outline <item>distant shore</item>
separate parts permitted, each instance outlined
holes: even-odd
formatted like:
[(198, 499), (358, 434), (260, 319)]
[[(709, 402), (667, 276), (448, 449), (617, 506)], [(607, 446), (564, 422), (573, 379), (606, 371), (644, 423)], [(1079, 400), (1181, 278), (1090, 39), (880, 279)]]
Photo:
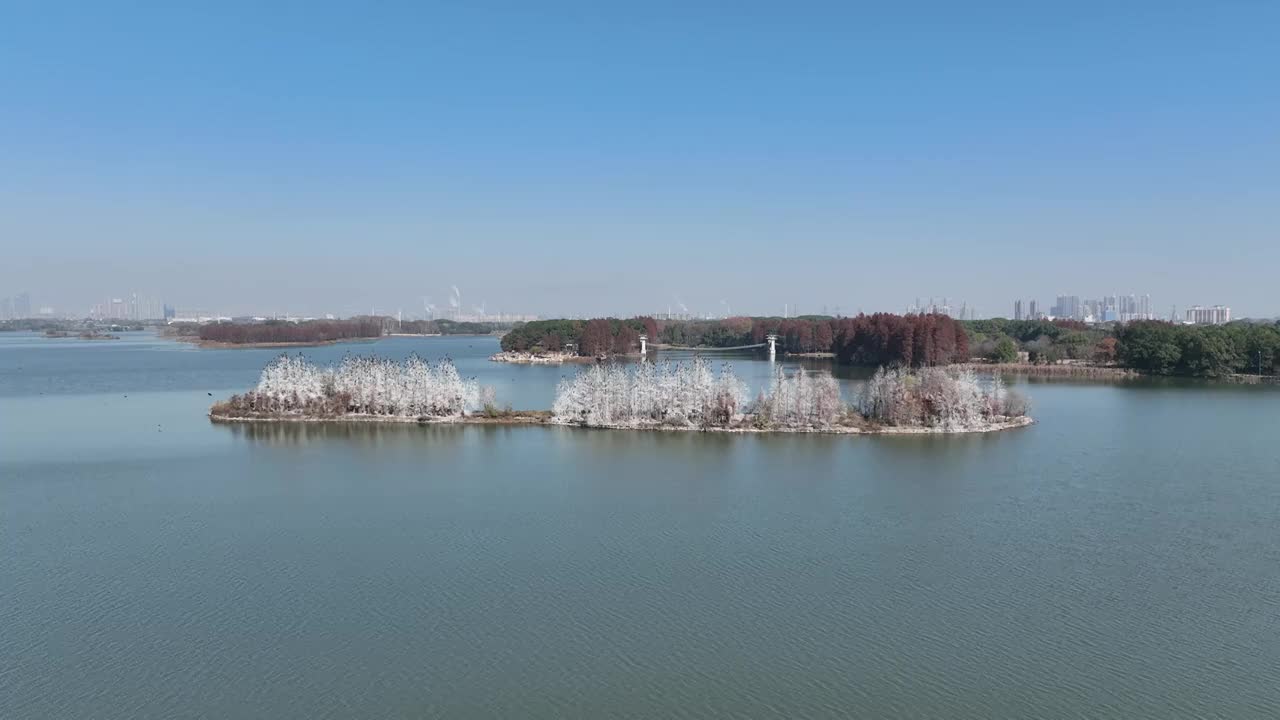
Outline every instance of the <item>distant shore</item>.
[(249, 349), (278, 348), (282, 349), (293, 348), (317, 347), (347, 343), (371, 343), (383, 338), (470, 337), (491, 337), (487, 334), (452, 334), (446, 335), (441, 333), (427, 334), (401, 333), (390, 333), (384, 336), (341, 338), (328, 340), (289, 342), (254, 342), (240, 343), (205, 340), (193, 335), (175, 335), (161, 336), (180, 342), (191, 344), (204, 349)]
[(1097, 379), (1173, 379), (1180, 378), (1190, 380), (1226, 382), (1240, 384), (1280, 384), (1280, 376), (1235, 373), (1218, 377), (1211, 377), (1176, 375), (1157, 375), (1129, 368), (1083, 364), (1058, 364), (1044, 365), (1016, 363), (966, 363), (957, 366), (970, 369), (975, 372), (1033, 376), (1031, 377)]
[(96, 341), (119, 340), (121, 336), (112, 334), (95, 331), (87, 331), (76, 333), (68, 331), (47, 330), (42, 337), (49, 339), (75, 339), (87, 341)]
[(376, 341), (378, 337), (346, 338), (318, 341), (296, 342), (265, 342), (239, 343), (203, 340), (197, 336), (168, 336), (176, 341), (191, 344), (203, 349), (249, 349), (278, 348), (282, 349), (293, 348), (316, 347), (346, 343), (368, 343)]

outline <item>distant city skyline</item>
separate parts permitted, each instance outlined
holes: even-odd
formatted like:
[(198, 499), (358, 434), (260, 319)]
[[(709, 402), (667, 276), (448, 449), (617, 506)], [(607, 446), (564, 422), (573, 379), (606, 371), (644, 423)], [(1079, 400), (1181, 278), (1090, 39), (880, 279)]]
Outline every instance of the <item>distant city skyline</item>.
[(685, 319), (716, 318), (740, 315), (792, 317), (807, 315), (852, 315), (880, 312), (903, 313), (936, 312), (960, 319), (1032, 319), (1038, 317), (1104, 322), (1151, 319), (1193, 322), (1192, 318), (1267, 319), (1274, 316), (1240, 314), (1231, 303), (1176, 302), (1164, 307), (1155, 306), (1149, 294), (1109, 294), (1094, 298), (1077, 295), (1057, 295), (1047, 304), (1034, 294), (986, 309), (970, 304), (967, 300), (940, 296), (917, 297), (904, 305), (892, 299), (873, 306), (854, 306), (832, 303), (806, 307), (797, 303), (785, 303), (779, 308), (754, 310), (735, 306), (723, 299), (707, 309), (692, 306), (677, 297), (665, 307), (598, 313), (572, 309), (540, 313), (519, 307), (495, 309), (486, 299), (468, 309), (461, 305), (461, 291), (454, 285), (443, 296), (446, 300), (443, 307), (424, 294), (416, 306), (375, 302), (366, 308), (339, 308), (340, 303), (320, 303), (320, 308), (258, 308), (243, 298), (211, 303), (189, 303), (135, 292), (110, 294), (83, 308), (24, 291), (13, 296), (0, 296), (0, 320), (44, 317), (131, 320), (206, 320), (237, 317), (256, 317), (289, 319), (347, 317), (372, 314), (409, 319), (452, 319), (462, 321), (525, 321), (539, 317), (581, 318), (642, 315)]

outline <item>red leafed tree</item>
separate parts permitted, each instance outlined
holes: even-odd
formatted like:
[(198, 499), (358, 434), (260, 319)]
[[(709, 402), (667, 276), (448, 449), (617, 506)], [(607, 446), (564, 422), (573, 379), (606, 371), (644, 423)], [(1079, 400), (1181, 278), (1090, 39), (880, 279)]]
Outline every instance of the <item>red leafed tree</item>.
[(833, 347), (838, 357), (844, 363), (871, 366), (916, 366), (943, 365), (965, 360), (968, 356), (968, 340), (959, 322), (945, 315), (928, 314), (903, 316), (884, 313), (835, 320)]
[(610, 323), (607, 319), (593, 319), (588, 321), (584, 327), (579, 344), (579, 354), (585, 356), (596, 356), (610, 353), (612, 346), (612, 335)]
[(815, 351), (822, 352), (833, 352), (833, 336), (832, 323), (825, 321), (815, 323), (813, 335), (813, 342)]
[(639, 332), (627, 324), (623, 323), (618, 326), (617, 331), (612, 340), (612, 351), (616, 354), (627, 354), (632, 352), (639, 344)]
[(650, 342), (658, 342), (660, 329), (658, 323), (654, 318), (645, 316), (637, 318), (642, 324), (645, 332)]

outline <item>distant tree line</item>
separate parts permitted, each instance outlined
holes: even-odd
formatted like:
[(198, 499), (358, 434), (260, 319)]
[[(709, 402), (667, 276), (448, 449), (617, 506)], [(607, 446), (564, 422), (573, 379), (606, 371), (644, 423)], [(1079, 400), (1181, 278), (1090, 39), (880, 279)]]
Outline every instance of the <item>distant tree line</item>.
[(944, 365), (969, 359), (968, 339), (960, 322), (943, 315), (898, 315), (880, 313), (847, 318), (812, 316), (797, 318), (737, 317), (715, 320), (659, 321), (647, 316), (624, 320), (609, 318), (586, 320), (542, 320), (519, 325), (501, 339), (504, 351), (542, 353), (563, 350), (570, 345), (583, 357), (635, 352), (642, 331), (654, 342), (679, 347), (724, 348), (763, 344), (771, 333), (779, 336), (779, 350), (792, 353), (829, 353), (844, 363), (871, 366), (923, 366)]
[(1183, 325), (1160, 321), (1136, 321), (1120, 324), (1093, 326), (1074, 321), (992, 319), (964, 322), (972, 344), (974, 355), (998, 362), (1015, 362), (1019, 352), (1026, 352), (1030, 363), (1052, 363), (1070, 361), (1125, 368), (1153, 374), (1204, 377), (1221, 377), (1235, 373), (1275, 375), (1280, 364), (1280, 323), (1239, 321), (1221, 325)]
[(135, 321), (131, 322), (122, 321), (114, 322), (91, 320), (87, 319), (81, 320), (45, 318), (23, 318), (0, 321), (0, 332), (15, 331), (63, 331), (71, 333), (99, 330), (126, 331), (134, 331), (146, 329), (147, 324)]
[(348, 339), (375, 338), (384, 335), (384, 318), (363, 317), (344, 320), (318, 320), (298, 322), (270, 320), (260, 323), (235, 323), (227, 322), (206, 324), (199, 327), (199, 338), (204, 341), (237, 344), (270, 343), (316, 343)]
[(638, 349), (640, 335), (645, 334), (654, 342), (659, 334), (658, 323), (653, 318), (639, 317), (625, 320), (606, 318), (587, 320), (555, 319), (534, 321), (518, 324), (501, 339), (501, 346), (504, 351), (540, 353), (563, 352), (570, 347), (578, 354), (586, 357), (632, 353)]
[(1224, 325), (1179, 325), (1158, 321), (1131, 322), (1116, 328), (1117, 360), (1124, 366), (1155, 374), (1220, 377), (1236, 373), (1251, 374), (1275, 374), (1280, 363), (1280, 324), (1265, 324), (1246, 322), (1235, 322)]
[(1105, 327), (1091, 326), (1075, 320), (1012, 320), (998, 318), (962, 322), (969, 337), (973, 356), (1004, 363), (1017, 362), (1019, 352), (1026, 352), (1031, 363), (1049, 364), (1064, 360), (1085, 361), (1108, 365), (1115, 362), (1115, 344), (1113, 332)]
[(494, 323), (466, 322), (443, 319), (435, 320), (417, 320), (405, 321), (397, 323), (398, 332), (409, 334), (417, 334), (430, 335), (434, 334), (447, 335), (480, 335), (491, 334), (500, 329), (501, 325)]

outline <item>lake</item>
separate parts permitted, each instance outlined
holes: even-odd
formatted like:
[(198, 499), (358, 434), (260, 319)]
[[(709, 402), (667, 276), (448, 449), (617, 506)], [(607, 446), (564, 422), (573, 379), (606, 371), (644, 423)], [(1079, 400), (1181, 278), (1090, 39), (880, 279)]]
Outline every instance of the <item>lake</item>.
[[(220, 426), (204, 417), (214, 399), (248, 389), (277, 350), (204, 350), (137, 332), (98, 343), (0, 332), (0, 718), (843, 717), (960, 718), (1276, 718), (1280, 710), (1280, 389), (1169, 381), (1017, 383), (1031, 399), (1036, 426), (1004, 433), (940, 438), (630, 432), (537, 427)], [(454, 358), (461, 372), (497, 388), (499, 401), (520, 408), (549, 408), (556, 382), (577, 368), (491, 364), (492, 337), (394, 338), (302, 350), (311, 359), (330, 363), (351, 352)], [(758, 387), (771, 371), (758, 356), (738, 356), (734, 367)], [(841, 371), (849, 398), (861, 374)]]

